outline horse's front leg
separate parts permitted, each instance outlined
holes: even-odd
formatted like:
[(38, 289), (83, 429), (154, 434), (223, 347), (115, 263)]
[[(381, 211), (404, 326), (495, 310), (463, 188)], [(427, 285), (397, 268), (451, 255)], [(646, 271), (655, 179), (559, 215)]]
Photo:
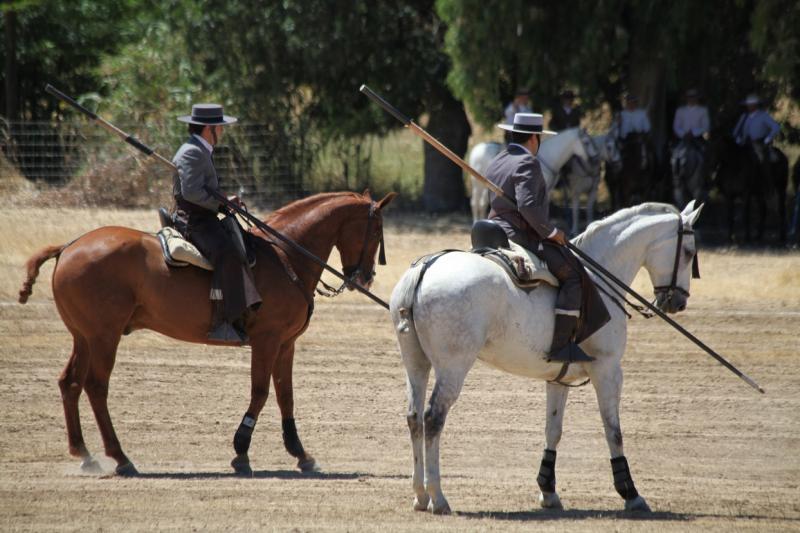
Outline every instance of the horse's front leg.
[(622, 434), (619, 417), (619, 405), (623, 378), (619, 359), (612, 361), (597, 361), (588, 365), (588, 372), (594, 386), (609, 448), (615, 489), (625, 501), (625, 511), (651, 511), (644, 499), (638, 493), (633, 482), (627, 460), (624, 455)]
[(279, 356), (273, 370), (273, 380), (278, 404), (281, 412), (283, 439), (286, 450), (298, 460), (297, 467), (304, 472), (320, 471), (320, 468), (314, 458), (305, 451), (298, 435), (293, 412), (293, 390), (292, 379), (294, 348), (294, 339), (281, 347)]
[(237, 474), (244, 475), (252, 475), (248, 453), (254, 428), (259, 415), (267, 399), (269, 390), (269, 377), (277, 357), (279, 349), (278, 341), (271, 337), (265, 338), (261, 337), (252, 339), (251, 359), (251, 398), (249, 406), (234, 436), (233, 444), (236, 455), (231, 464)]
[(556, 490), (555, 464), (556, 460), (556, 450), (562, 436), (563, 418), (569, 389), (565, 386), (547, 382), (546, 423), (545, 433), (546, 445), (541, 462), (537, 480), (540, 490), (539, 502), (541, 507), (551, 509), (564, 509)]

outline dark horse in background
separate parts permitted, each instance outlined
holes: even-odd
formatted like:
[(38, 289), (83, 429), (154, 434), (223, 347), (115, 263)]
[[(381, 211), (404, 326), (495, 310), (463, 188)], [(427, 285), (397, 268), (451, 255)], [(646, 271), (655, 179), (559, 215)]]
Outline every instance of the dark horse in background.
[[(175, 268), (166, 265), (158, 239), (154, 235), (123, 227), (104, 227), (92, 231), (67, 244), (46, 247), (27, 260), (27, 277), (19, 296), (20, 303), (26, 303), (43, 262), (57, 257), (52, 278), (53, 296), (58, 312), (73, 338), (73, 351), (59, 380), (65, 416), (70, 454), (82, 458), (82, 470), (97, 471), (100, 467), (88, 451), (82, 435), (78, 406), (80, 394), (85, 388), (101, 434), (106, 454), (117, 461), (117, 475), (137, 475), (136, 468), (123, 451), (113, 427), (107, 404), (109, 382), (121, 336), (139, 329), (149, 329), (182, 341), (209, 344), (206, 337), (213, 310), (209, 298), (212, 273), (195, 267)], [(269, 236), (254, 228), (249, 234), (257, 259), (252, 273), (264, 304), (245, 320), (251, 347), (251, 386), (249, 407), (234, 437), (235, 458), (231, 464), (238, 474), (251, 474), (248, 451), (254, 426), (266, 401), (272, 377), (282, 418), (283, 437), (286, 450), (296, 458), (302, 471), (317, 470), (315, 459), (305, 451), (297, 434), (293, 411), (292, 367), (296, 339), (305, 331), (313, 308), (313, 295), (323, 268), (286, 245), (273, 242)], [(325, 261), (336, 246), (349, 281), (369, 288), (373, 278), (376, 252), (383, 239), (382, 211), (396, 195), (391, 193), (376, 203), (366, 191), (363, 195), (352, 193), (325, 193), (302, 199), (277, 210), (266, 220), (269, 225)]]
[(743, 202), (744, 242), (751, 242), (751, 204), (755, 203), (758, 209), (757, 239), (762, 241), (765, 231), (768, 201), (777, 201), (779, 243), (786, 244), (786, 193), (788, 178), (788, 160), (784, 153), (774, 147), (760, 146), (749, 143), (740, 146), (730, 137), (725, 137), (718, 142), (715, 149), (716, 169), (715, 183), (726, 201), (728, 224), (728, 239), (733, 243), (735, 234), (736, 206), (737, 199)]
[(792, 216), (789, 228), (789, 239), (793, 241), (796, 244), (800, 244), (800, 157), (795, 162), (792, 173), (792, 179), (795, 191), (795, 196), (792, 209)]
[(653, 198), (650, 188), (652, 184), (655, 165), (654, 154), (644, 134), (632, 133), (618, 141), (618, 149), (621, 156), (621, 164), (616, 167), (606, 167), (606, 180), (611, 198), (612, 208), (615, 211)]

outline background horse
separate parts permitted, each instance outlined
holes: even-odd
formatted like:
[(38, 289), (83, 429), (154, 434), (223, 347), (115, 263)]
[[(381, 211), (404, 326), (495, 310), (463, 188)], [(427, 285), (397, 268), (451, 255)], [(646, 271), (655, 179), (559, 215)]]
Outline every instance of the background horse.
[(584, 160), (578, 157), (571, 158), (565, 167), (564, 180), (566, 190), (570, 203), (572, 217), (570, 235), (577, 235), (580, 229), (579, 218), (579, 211), (581, 196), (585, 194), (587, 198), (585, 206), (586, 226), (592, 222), (599, 183), (601, 178), (601, 166), (605, 163), (606, 172), (612, 171), (614, 167), (618, 168), (621, 163), (621, 157), (616, 143), (606, 135), (597, 135), (590, 137), (582, 128), (581, 133), (583, 143), (587, 153), (588, 159)]
[[(503, 143), (493, 142), (478, 143), (469, 153), (468, 161), (469, 165), (482, 175), (485, 176), (490, 162), (504, 149)], [(489, 210), (489, 189), (481, 182), (471, 175), (471, 197), (470, 202), (473, 222), (487, 217)]]
[[(717, 167), (715, 177), (716, 184), (726, 201), (728, 224), (728, 240), (733, 242), (735, 233), (736, 201), (742, 199), (744, 220), (745, 242), (751, 241), (751, 203), (755, 202), (758, 210), (757, 240), (763, 240), (767, 214), (767, 201), (777, 201), (779, 243), (786, 243), (786, 192), (788, 181), (788, 159), (778, 148), (756, 147), (751, 143), (739, 146), (731, 137), (727, 137), (717, 144)], [(756, 149), (763, 150), (762, 154), (757, 153)]]
[[(490, 365), (510, 373), (547, 381), (546, 447), (539, 476), (541, 506), (560, 509), (561, 505), (555, 486), (555, 460), (569, 388), (563, 384), (589, 376), (595, 389), (610, 453), (615, 488), (624, 499), (626, 510), (650, 510), (636, 490), (623, 451), (619, 412), (622, 378), (621, 361), (626, 345), (627, 319), (621, 304), (602, 295), (612, 320), (580, 345), (595, 361), (572, 365), (562, 377), (560, 364), (547, 363), (544, 358), (552, 339), (557, 289), (544, 285), (529, 293), (516, 287), (502, 268), (492, 261), (472, 253), (448, 253), (427, 266), (422, 278), (423, 261), (407, 271), (394, 289), (389, 305), (407, 375), (408, 397), (407, 417), (413, 452), (414, 509), (446, 514), (451, 510), (442, 491), (439, 464), (439, 442), (448, 412), (458, 397), (467, 374), (478, 358)], [(646, 267), (656, 291), (658, 307), (670, 313), (684, 310), (689, 295), (690, 267), (696, 252), (692, 229), (701, 211), (692, 201), (682, 213), (667, 204), (646, 204), (621, 211), (592, 225), (573, 242), (621, 280), (629, 285), (639, 270)], [(430, 368), (435, 370), (435, 382), (427, 410), (423, 408)]]
[[(79, 395), (85, 388), (102, 437), (106, 455), (116, 460), (118, 475), (134, 475), (138, 472), (123, 450), (113, 428), (107, 404), (108, 387), (120, 338), (138, 329), (149, 329), (182, 341), (210, 344), (206, 339), (212, 312), (210, 299), (211, 273), (195, 267), (169, 268), (165, 263), (160, 244), (154, 235), (123, 227), (105, 227), (94, 230), (65, 245), (46, 247), (27, 261), (28, 276), (20, 293), (19, 303), (26, 303), (42, 263), (56, 256), (57, 262), (52, 278), (53, 297), (62, 320), (73, 337), (73, 350), (59, 381), (65, 413), (70, 454), (82, 458), (82, 468), (88, 472), (100, 469), (83, 441), (78, 408)], [(236, 456), (231, 464), (238, 473), (250, 473), (248, 450), (255, 423), (267, 399), (270, 376), (274, 383), (282, 420), (284, 444), (288, 452), (298, 459), (298, 467), (305, 471), (317, 469), (315, 461), (304, 449), (297, 434), (293, 411), (292, 366), (296, 339), (305, 331), (313, 308), (313, 293), (323, 269), (286, 245), (275, 245), (263, 232), (250, 232), (256, 249), (255, 282), (264, 304), (246, 319), (246, 329), (252, 347), (250, 404), (233, 440)], [(394, 192), (375, 203), (367, 194), (331, 193), (308, 197), (280, 209), (269, 217), (268, 224), (325, 261), (335, 246), (339, 251), (345, 274), (354, 282), (369, 287), (373, 278), (374, 259), (383, 235), (381, 210), (394, 198)]]
[[(561, 131), (558, 135), (544, 138), (537, 155), (547, 187), (548, 196), (556, 184), (560, 169), (574, 156), (587, 160), (588, 156), (578, 127)], [(471, 150), (468, 158), (470, 165), (485, 176), (485, 171), (491, 161), (504, 147), (498, 143), (480, 143)], [(471, 200), (473, 220), (485, 218), (489, 211), (489, 195), (486, 187), (473, 178)], [(586, 135), (585, 140), (590, 139)], [(482, 167), (484, 171), (479, 171)]]
[(676, 205), (683, 205), (687, 198), (703, 200), (707, 197), (706, 186), (706, 177), (705, 154), (698, 141), (681, 140), (673, 149), (670, 159), (673, 189), (673, 198)]
[[(618, 149), (621, 155), (621, 165), (606, 172), (606, 179), (611, 198), (612, 208), (616, 210), (653, 197), (651, 189), (654, 165), (653, 155), (644, 136), (640, 134), (632, 133), (623, 140), (618, 140)], [(609, 135), (615, 136), (613, 128)]]

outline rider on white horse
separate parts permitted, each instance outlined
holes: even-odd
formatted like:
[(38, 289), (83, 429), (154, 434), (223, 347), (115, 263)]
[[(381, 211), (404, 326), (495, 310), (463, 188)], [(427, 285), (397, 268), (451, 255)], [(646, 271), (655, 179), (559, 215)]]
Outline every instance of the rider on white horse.
[(547, 356), (549, 361), (572, 363), (593, 360), (577, 346), (577, 342), (591, 334), (586, 332), (588, 322), (592, 332), (601, 327), (609, 320), (609, 315), (599, 297), (593, 299), (599, 304), (593, 307), (592, 312), (583, 317), (581, 331), (579, 327), (584, 289), (593, 287), (578, 261), (566, 247), (566, 238), (563, 232), (549, 223), (547, 188), (537, 156), (541, 134), (556, 135), (553, 131), (543, 130), (543, 118), (541, 114), (531, 113), (516, 113), (512, 125), (500, 124), (500, 128), (511, 132), (511, 144), (491, 161), (486, 178), (502, 189), (506, 196), (517, 204), (514, 208), (505, 200), (492, 194), (490, 218), (500, 225), (511, 240), (528, 249), (542, 259), (560, 283), (555, 309), (556, 317), (552, 344)]

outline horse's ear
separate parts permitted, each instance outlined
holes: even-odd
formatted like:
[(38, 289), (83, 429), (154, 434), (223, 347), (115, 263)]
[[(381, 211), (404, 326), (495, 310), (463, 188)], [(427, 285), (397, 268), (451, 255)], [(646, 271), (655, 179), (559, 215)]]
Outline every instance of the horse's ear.
[(681, 214), (684, 216), (688, 216), (695, 208), (694, 206), (695, 206), (696, 201), (693, 199), (689, 201), (689, 202), (684, 209)]
[[(695, 224), (705, 204), (700, 204), (696, 209), (685, 215), (683, 215), (685, 223), (693, 227)], [(692, 204), (694, 201), (692, 199)]]
[(378, 208), (382, 210), (384, 208), (397, 196), (397, 192), (391, 192), (387, 194), (386, 195), (386, 196), (378, 202)]
[(366, 188), (362, 194), (364, 197), (370, 200), (372, 200), (371, 194), (369, 188)]

